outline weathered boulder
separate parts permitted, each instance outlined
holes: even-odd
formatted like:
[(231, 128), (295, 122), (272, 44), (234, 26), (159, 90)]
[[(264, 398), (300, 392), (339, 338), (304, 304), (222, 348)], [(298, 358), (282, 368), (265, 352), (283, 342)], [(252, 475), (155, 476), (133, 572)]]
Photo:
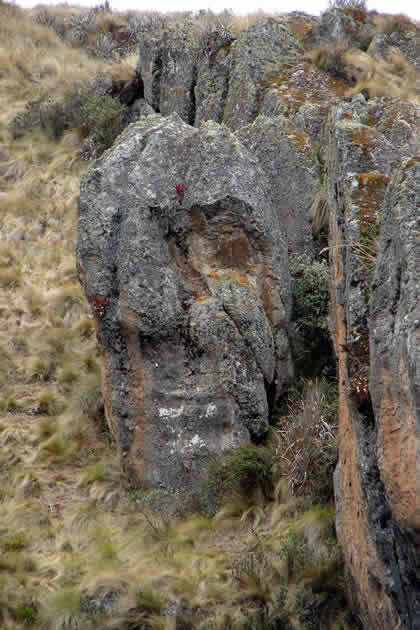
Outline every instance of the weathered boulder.
[(280, 19), (270, 18), (257, 23), (241, 34), (237, 41), (232, 44), (232, 63), (229, 86), (223, 121), (231, 128), (235, 130), (253, 121), (259, 112), (263, 95), (271, 76), (282, 69), (293, 66), (303, 54), (303, 49), (295, 38), (290, 30)]
[(279, 214), (281, 223), (286, 228), (289, 254), (311, 254), (313, 250), (313, 242), (310, 211), (313, 200), (320, 187), (320, 169), (310, 138), (290, 120), (281, 116), (270, 118), (259, 115), (253, 124), (239, 130), (236, 134), (242, 143), (256, 155), (270, 182), (272, 198)]
[(114, 146), (97, 161), (82, 180), (77, 252), (79, 277), (94, 312), (103, 356), (103, 389), (107, 419), (132, 478), (151, 486), (190, 487), (200, 482), (210, 458), (249, 439), (260, 439), (267, 430), (270, 402), (285, 389), (291, 370), (287, 334), (291, 303), (287, 245), (270, 192), (270, 184), (255, 156), (225, 127), (206, 122), (198, 129), (188, 126), (175, 114), (167, 118), (155, 115), (129, 126)]
[[(366, 103), (361, 95), (351, 103), (338, 106), (330, 113), (327, 129), (328, 145), (328, 203), (330, 210), (331, 324), (337, 357), (339, 392), (339, 462), (335, 477), (338, 536), (342, 547), (350, 584), (349, 593), (366, 629), (418, 628), (419, 584), (413, 537), (415, 507), (403, 520), (400, 509), (419, 482), (418, 470), (412, 457), (408, 458), (418, 440), (409, 399), (416, 387), (413, 371), (418, 354), (412, 335), (415, 328), (411, 311), (419, 309), (418, 292), (407, 303), (401, 302), (395, 285), (399, 268), (409, 269), (402, 282), (410, 276), (413, 290), (416, 251), (414, 231), (416, 186), (413, 179), (419, 175), (414, 168), (406, 183), (398, 168), (410, 149), (409, 137), (418, 134), (419, 108), (394, 99), (383, 99)], [(402, 474), (390, 482), (390, 473), (402, 466), (403, 443), (407, 450), (405, 463), (412, 478), (396, 496), (396, 488), (401, 488)], [(378, 229), (381, 228), (381, 246), (378, 269), (371, 304), (372, 318), (369, 322), (369, 298), (375, 269)], [(391, 452), (388, 447), (396, 437), (392, 432), (400, 422), (406, 440)], [(388, 392), (396, 391), (407, 402), (398, 406), (398, 396), (388, 393), (389, 405), (382, 408), (383, 388), (389, 386)], [(399, 246), (401, 229), (408, 231), (407, 221), (411, 221), (412, 236)], [(382, 345), (375, 349), (377, 331), (379, 327)], [(388, 384), (392, 373), (397, 377), (392, 386)], [(406, 328), (397, 327), (396, 314)], [(406, 261), (404, 255), (406, 246), (411, 258)], [(395, 365), (396, 356), (401, 357), (399, 365)], [(391, 279), (383, 286), (387, 273)], [(370, 367), (369, 344), (373, 361)], [(404, 341), (406, 333), (411, 342)]]

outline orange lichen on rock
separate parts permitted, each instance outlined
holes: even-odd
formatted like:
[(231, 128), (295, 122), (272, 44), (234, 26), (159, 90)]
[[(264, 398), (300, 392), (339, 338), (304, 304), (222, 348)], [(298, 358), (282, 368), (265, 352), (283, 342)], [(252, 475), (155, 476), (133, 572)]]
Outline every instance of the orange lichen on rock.
[(370, 171), (358, 174), (357, 178), (358, 182), (358, 188), (354, 189), (352, 193), (352, 199), (358, 205), (360, 213), (360, 228), (362, 229), (368, 225), (376, 224), (378, 214), (383, 204), (386, 189), (390, 178), (385, 174), (378, 171)]
[(208, 276), (213, 279), (218, 280), (219, 278), (218, 272), (214, 269), (213, 268), (208, 271)]

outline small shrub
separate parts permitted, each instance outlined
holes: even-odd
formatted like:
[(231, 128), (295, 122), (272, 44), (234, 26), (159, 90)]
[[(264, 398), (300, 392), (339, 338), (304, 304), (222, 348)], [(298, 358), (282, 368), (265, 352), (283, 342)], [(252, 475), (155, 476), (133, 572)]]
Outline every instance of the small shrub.
[(42, 414), (51, 416), (57, 414), (59, 410), (59, 402), (55, 393), (50, 390), (46, 390), (40, 394), (38, 404), (38, 411)]
[(141, 589), (136, 595), (136, 606), (147, 613), (152, 614), (160, 614), (161, 611), (164, 605), (162, 600), (159, 594), (149, 589)]
[(35, 608), (31, 606), (21, 606), (14, 611), (14, 614), (17, 620), (20, 621), (26, 625), (34, 625), (38, 620), (38, 616), (37, 612)]
[(119, 42), (115, 40), (110, 32), (103, 32), (97, 34), (93, 43), (93, 44), (88, 47), (88, 53), (93, 57), (111, 60), (116, 60), (120, 57), (122, 50)]
[(329, 74), (333, 77), (348, 80), (348, 75), (345, 58), (347, 47), (340, 44), (330, 44), (312, 50), (309, 54), (314, 64), (321, 70)]
[(54, 14), (46, 8), (42, 8), (34, 17), (34, 22), (50, 28), (55, 31), (55, 32), (60, 39), (64, 39), (66, 30), (64, 23), (59, 22)]
[(96, 482), (105, 482), (105, 467), (102, 462), (98, 462), (90, 467), (83, 476), (82, 481), (82, 485), (89, 485)]
[(23, 535), (17, 533), (10, 537), (4, 539), (0, 542), (5, 552), (15, 551), (19, 551), (23, 550), (26, 546), (26, 542)]
[(85, 44), (96, 20), (96, 13), (93, 9), (89, 11), (76, 14), (71, 17), (69, 21), (69, 36), (71, 40), (80, 44)]
[(291, 528), (281, 543), (278, 552), (281, 557), (285, 558), (287, 565), (288, 580), (299, 570), (303, 568), (308, 557), (308, 548), (306, 543), (302, 534), (298, 534), (295, 529)]
[(109, 95), (103, 95), (93, 94), (83, 102), (80, 111), (80, 131), (83, 137), (90, 138), (96, 148), (96, 152), (101, 152), (110, 147), (123, 128), (124, 124), (124, 115), (128, 108)]
[(215, 491), (219, 497), (230, 498), (236, 495), (251, 501), (257, 490), (262, 491), (264, 497), (269, 498), (273, 491), (271, 465), (271, 456), (266, 448), (249, 444), (244, 444), (238, 450), (227, 455), (222, 459), (213, 463), (210, 467), (207, 485), (209, 489)]
[(46, 102), (48, 98), (48, 91), (43, 88), (37, 96), (26, 103), (24, 111), (18, 113), (8, 126), (8, 130), (14, 140), (15, 139), (21, 137), (29, 130), (33, 129), (40, 126), (40, 109), (42, 104)]
[(97, 408), (102, 399), (102, 395), (100, 385), (99, 375), (94, 373), (85, 379), (73, 393), (70, 403), (70, 411), (77, 417), (83, 417), (94, 418), (96, 413)]
[(57, 426), (56, 422), (49, 419), (50, 420), (45, 420), (40, 423), (39, 426), (39, 436), (41, 440), (45, 440), (48, 439), (57, 432)]

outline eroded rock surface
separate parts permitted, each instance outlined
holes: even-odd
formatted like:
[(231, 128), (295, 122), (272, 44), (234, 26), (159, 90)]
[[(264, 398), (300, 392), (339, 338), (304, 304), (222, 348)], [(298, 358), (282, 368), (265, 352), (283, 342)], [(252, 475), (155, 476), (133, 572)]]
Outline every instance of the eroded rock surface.
[[(389, 98), (366, 103), (360, 98), (332, 110), (328, 125), (328, 201), (330, 208), (330, 243), (332, 331), (338, 362), (339, 400), (339, 463), (336, 473), (337, 530), (352, 587), (349, 592), (366, 628), (418, 628), (420, 598), (417, 549), (418, 522), (416, 490), (419, 478), (415, 454), (419, 445), (418, 410), (414, 411), (419, 394), (417, 373), (418, 349), (414, 338), (420, 305), (418, 297), (419, 244), (417, 199), (419, 182), (419, 171), (416, 160), (405, 161), (411, 142), (403, 140), (419, 133), (419, 108)], [(376, 261), (376, 240), (380, 230), (381, 244), (369, 315), (369, 299)]]
[(78, 250), (79, 277), (96, 316), (103, 357), (103, 387), (107, 417), (127, 467), (136, 480), (155, 486), (188, 487), (200, 482), (209, 458), (252, 438), (259, 439), (266, 433), (270, 400), (283, 391), (289, 379), (291, 368), (286, 330), (291, 310), (287, 246), (270, 193), (270, 185), (257, 159), (227, 129), (208, 122), (198, 130), (187, 125), (174, 114), (168, 118), (153, 116), (129, 127), (114, 146), (90, 169), (81, 186)]
[(238, 130), (237, 135), (241, 142), (257, 156), (270, 182), (271, 194), (282, 224), (286, 229), (289, 252), (295, 254), (313, 254), (313, 243), (310, 208), (320, 186), (320, 169), (311, 140), (308, 135), (283, 116), (273, 118), (259, 115), (253, 124)]

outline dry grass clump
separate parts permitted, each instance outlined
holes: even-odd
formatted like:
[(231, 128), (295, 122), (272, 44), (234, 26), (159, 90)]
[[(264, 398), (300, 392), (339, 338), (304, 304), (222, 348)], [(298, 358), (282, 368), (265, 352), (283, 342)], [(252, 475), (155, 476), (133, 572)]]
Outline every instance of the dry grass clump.
[(370, 98), (385, 96), (392, 96), (416, 103), (420, 103), (420, 98), (416, 90), (416, 84), (419, 80), (419, 74), (403, 55), (396, 51), (390, 53), (386, 59), (373, 58), (360, 50), (349, 50), (345, 55), (345, 64), (349, 72), (354, 77), (356, 84), (346, 93), (350, 96), (366, 89)]
[(397, 33), (404, 34), (410, 31), (414, 31), (416, 28), (416, 22), (406, 15), (401, 13), (402, 14), (384, 15), (380, 14), (374, 15), (374, 20), (378, 27), (379, 32), (382, 32), (389, 35), (393, 33)]
[(279, 459), (276, 470), (287, 478), (290, 491), (294, 494), (301, 495), (310, 495), (320, 502), (330, 501), (333, 496), (332, 474), (337, 458), (337, 450), (336, 433), (337, 425), (335, 395), (330, 385), (324, 380), (305, 383), (302, 397), (289, 403), (288, 414), (281, 421), (275, 433), (278, 440), (278, 453)]
[(416, 83), (419, 79), (418, 74), (415, 69), (402, 54), (396, 51), (390, 53), (386, 59), (376, 58), (357, 48), (350, 48), (338, 45), (322, 46), (309, 52), (309, 55), (316, 66), (334, 77), (343, 79), (349, 84), (353, 86), (347, 90), (346, 95), (351, 96), (358, 93), (362, 90), (366, 90), (369, 98), (384, 96), (393, 96), (416, 103), (420, 102), (416, 89)]

